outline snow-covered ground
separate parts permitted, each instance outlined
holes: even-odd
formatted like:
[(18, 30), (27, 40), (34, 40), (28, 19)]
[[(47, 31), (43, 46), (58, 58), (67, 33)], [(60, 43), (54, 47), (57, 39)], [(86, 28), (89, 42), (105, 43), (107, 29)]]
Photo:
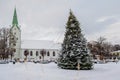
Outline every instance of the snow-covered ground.
[(118, 64), (114, 63), (100, 64), (96, 64), (94, 65), (94, 69), (92, 70), (78, 70), (80, 71), (72, 70), (66, 70), (58, 68), (56, 64), (55, 63), (43, 64), (26, 63), (21, 63), (11, 64), (13, 63), (5, 64), (0, 64), (0, 80), (120, 80), (120, 62), (116, 63)]

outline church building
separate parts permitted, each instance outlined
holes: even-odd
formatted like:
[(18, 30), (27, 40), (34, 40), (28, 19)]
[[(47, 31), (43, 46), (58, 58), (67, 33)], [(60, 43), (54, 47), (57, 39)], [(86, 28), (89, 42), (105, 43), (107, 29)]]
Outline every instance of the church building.
[(23, 40), (22, 42), (21, 37), (21, 31), (20, 27), (18, 23), (16, 8), (15, 7), (14, 12), (13, 19), (11, 28), (11, 32), (12, 32), (16, 39), (16, 43), (11, 45), (14, 50), (15, 48), (13, 59), (22, 60), (34, 61), (49, 60), (56, 60), (59, 54), (59, 52), (61, 44), (56, 43), (52, 41), (44, 40)]

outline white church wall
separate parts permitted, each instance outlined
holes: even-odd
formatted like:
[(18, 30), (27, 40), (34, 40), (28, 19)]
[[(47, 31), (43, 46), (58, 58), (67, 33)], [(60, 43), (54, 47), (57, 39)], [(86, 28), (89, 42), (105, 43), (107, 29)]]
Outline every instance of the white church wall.
[[(30, 61), (42, 61), (43, 60), (43, 58), (40, 52), (41, 52), (41, 50), (43, 50), (43, 49), (23, 49), (21, 50), (21, 56), (23, 60), (26, 58), (26, 56), (24, 55), (25, 50), (28, 50), (29, 53), (29, 55), (27, 56), (27, 59), (28, 61), (30, 60)], [(48, 60), (49, 62), (50, 60), (56, 60), (58, 58), (59, 50), (56, 49), (45, 49), (46, 53), (44, 57), (44, 60)], [(38, 56), (36, 56), (36, 51), (38, 51)], [(30, 55), (31, 53), (30, 52), (32, 51), (32, 56)], [(49, 52), (49, 55), (48, 55), (48, 52)], [(53, 53), (54, 52), (54, 53)], [(54, 55), (53, 55), (54, 54)]]
[[(49, 50), (50, 55), (46, 58), (49, 60), (54, 60), (58, 58), (59, 50)], [(55, 52), (55, 56), (54, 54)]]
[(16, 44), (13, 44), (14, 47), (12, 48), (15, 48), (14, 58), (17, 58), (15, 59), (20, 58), (20, 54), (21, 44), (21, 31), (16, 27), (18, 26), (14, 26), (13, 28), (12, 26), (12, 32), (16, 39)]

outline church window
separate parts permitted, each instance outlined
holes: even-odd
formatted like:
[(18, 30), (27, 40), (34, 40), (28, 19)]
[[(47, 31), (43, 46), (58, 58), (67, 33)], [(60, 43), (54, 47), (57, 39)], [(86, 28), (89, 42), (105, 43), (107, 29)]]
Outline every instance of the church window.
[(14, 49), (14, 52), (16, 52), (16, 49)]
[(11, 39), (14, 40), (14, 38)]
[(30, 52), (30, 56), (33, 56), (33, 52), (31, 50)]
[(113, 56), (115, 56), (115, 53), (113, 53)]
[(16, 46), (15, 42), (13, 45)]
[(53, 56), (55, 56), (55, 51), (53, 51)]
[(119, 53), (117, 53), (117, 56), (119, 56)]
[(38, 57), (41, 59), (41, 56)]
[(50, 56), (49, 50), (47, 53), (47, 56)]
[(38, 51), (36, 51), (36, 56), (38, 56)]

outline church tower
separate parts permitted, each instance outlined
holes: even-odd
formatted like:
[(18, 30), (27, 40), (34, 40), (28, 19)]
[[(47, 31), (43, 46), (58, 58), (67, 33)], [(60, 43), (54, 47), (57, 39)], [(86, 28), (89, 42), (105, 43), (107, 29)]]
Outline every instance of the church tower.
[(21, 57), (20, 52), (21, 54), (21, 32), (19, 24), (18, 26), (18, 22), (16, 9), (15, 7), (14, 12), (13, 19), (11, 29), (12, 34), (15, 36), (16, 43), (14, 44), (12, 44), (12, 49), (13, 47), (15, 51), (14, 52), (14, 57), (13, 55), (14, 59), (20, 59)]

